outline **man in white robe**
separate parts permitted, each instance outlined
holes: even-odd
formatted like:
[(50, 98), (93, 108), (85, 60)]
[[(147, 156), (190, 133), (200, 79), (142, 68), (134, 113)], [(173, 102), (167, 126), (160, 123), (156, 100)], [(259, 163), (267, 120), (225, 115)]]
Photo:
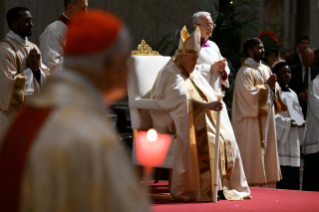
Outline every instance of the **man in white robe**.
[(247, 58), (244, 64), (239, 70), (237, 74), (233, 98), (232, 115), (232, 124), (237, 142), (239, 147), (247, 180), (250, 186), (258, 186), (275, 188), (275, 183), (281, 179), (277, 150), (275, 124), (275, 112), (273, 102), (276, 90), (276, 75), (272, 74), (268, 67), (262, 64), (261, 60), (264, 56), (265, 51), (263, 47), (263, 43), (257, 38), (247, 39), (244, 45), (244, 52)]
[(185, 26), (181, 33), (181, 40), (177, 54), (159, 73), (157, 79), (151, 92), (151, 98), (155, 99), (158, 105), (170, 115), (165, 117), (158, 117), (150, 111), (155, 129), (164, 129), (160, 126), (170, 126), (175, 125), (172, 129), (165, 131), (167, 133), (177, 133), (177, 140), (175, 157), (170, 190), (173, 197), (180, 200), (187, 201), (212, 201), (212, 193), (213, 187), (212, 182), (213, 170), (212, 165), (215, 158), (213, 154), (215, 146), (216, 118), (216, 111), (221, 111), (220, 158), (217, 189), (222, 191), (226, 199), (233, 200), (245, 199), (249, 198), (250, 191), (245, 176), (241, 161), (240, 155), (226, 110), (220, 110), (226, 106), (223, 102), (218, 102), (213, 90), (207, 81), (195, 67), (200, 48), (200, 32), (198, 27), (193, 34), (189, 36)]
[(20, 110), (21, 107), (25, 101), (26, 97), (38, 93), (46, 79), (46, 75), (49, 75), (50, 71), (46, 66), (42, 64), (40, 51), (36, 45), (28, 41), (28, 37), (32, 35), (32, 16), (28, 8), (22, 7), (18, 7), (8, 10), (6, 17), (10, 30), (4, 39), (0, 43), (0, 134), (6, 127), (10, 117)]
[[(93, 10), (75, 17), (66, 34), (65, 58), (63, 71), (51, 77), (40, 94), (30, 99), (24, 109), (16, 118), (0, 143), (0, 211), (46, 212), (75, 211), (79, 212), (100, 211), (134, 212), (139, 211), (150, 211), (148, 197), (137, 180), (134, 174), (124, 147), (121, 143), (108, 120), (107, 106), (113, 102), (125, 96), (130, 52), (130, 35), (120, 19), (115, 15), (99, 10)], [(34, 122), (27, 121), (26, 117), (32, 117)], [(97, 34), (95, 28), (102, 29)]]
[(63, 56), (63, 47), (65, 43), (64, 36), (65, 32), (67, 29), (69, 24), (74, 16), (80, 12), (84, 12), (87, 11), (88, 4), (88, 0), (64, 0), (65, 11), (58, 19), (46, 27), (46, 28), (40, 37), (40, 47), (42, 54), (43, 62), (46, 66), (50, 68), (51, 72), (54, 73), (62, 70)]
[(300, 146), (303, 142), (303, 129), (306, 123), (303, 116), (301, 107), (299, 103), (297, 94), (291, 89), (287, 86), (291, 79), (291, 72), (289, 67), (286, 62), (278, 62), (274, 67), (273, 71), (276, 75), (281, 89), (280, 94), (282, 101), (288, 106), (288, 111), (283, 113), (276, 114), (275, 119), (276, 125), (277, 143), (279, 159), (282, 176), (282, 180), (276, 184), (276, 188), (285, 189), (300, 190), (300, 174), (299, 170), (300, 164)]
[(220, 89), (222, 84), (227, 87), (229, 87), (228, 76), (230, 71), (225, 58), (223, 58), (218, 47), (214, 42), (209, 40), (209, 37), (211, 37), (215, 25), (211, 17), (210, 13), (206, 12), (198, 12), (193, 15), (193, 26), (195, 30), (198, 26), (201, 33), (201, 42), (200, 40), (201, 47), (198, 60), (197, 61), (196, 69), (203, 75), (215, 91), (218, 92)]

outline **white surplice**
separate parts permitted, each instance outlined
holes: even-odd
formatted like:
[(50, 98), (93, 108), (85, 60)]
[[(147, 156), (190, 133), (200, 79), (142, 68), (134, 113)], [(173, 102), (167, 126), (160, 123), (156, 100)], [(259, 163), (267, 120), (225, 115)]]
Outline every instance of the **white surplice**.
[(49, 212), (72, 211), (82, 212), (95, 211), (105, 212), (109, 211), (124, 212), (150, 211), (150, 204), (147, 194), (138, 182), (123, 145), (120, 141), (108, 119), (108, 114), (99, 91), (83, 76), (70, 70), (64, 70), (48, 80), (40, 94), (32, 97), (28, 100), (27, 105), (36, 108), (42, 109), (51, 108), (51, 112), (41, 127), (31, 147), (26, 160), (22, 180), (20, 207), (20, 212)]
[[(0, 109), (0, 135), (6, 126), (9, 119), (16, 111), (13, 110), (9, 111), (9, 105), (11, 100), (14, 87), (17, 79), (18, 79), (17, 75), (20, 74), (26, 78), (25, 83), (25, 87), (24, 96), (32, 95), (39, 92), (39, 91), (46, 79), (46, 76), (50, 74), (49, 69), (41, 62), (43, 58), (40, 58), (40, 84), (36, 79), (33, 74), (32, 70), (26, 66), (26, 60), (30, 50), (35, 48), (39, 54), (40, 52), (39, 48), (34, 44), (28, 41), (27, 37), (24, 39), (10, 30), (5, 39), (15, 48), (15, 51), (12, 48), (8, 43), (4, 42), (0, 42)], [(17, 63), (15, 52), (17, 51), (18, 58), (19, 64), (15, 64)], [(20, 67), (20, 70), (17, 70), (17, 67)]]
[[(281, 166), (287, 166), (300, 167), (300, 146), (303, 141), (303, 129), (296, 127), (291, 127), (291, 121), (292, 119), (288, 110), (287, 112), (276, 114), (275, 119), (276, 124), (277, 144), (279, 160)], [(289, 88), (289, 92), (282, 92), (282, 90), (280, 94), (282, 101), (286, 104), (288, 98), (293, 100), (294, 107), (298, 107), (299, 110), (302, 111), (301, 107), (300, 107), (297, 95), (294, 91)]]
[[(178, 199), (189, 200), (201, 199), (200, 186), (200, 180), (192, 166), (193, 160), (192, 162), (189, 132), (189, 121), (190, 97), (184, 84), (186, 77), (182, 74), (180, 70), (173, 61), (170, 61), (159, 73), (151, 93), (151, 98), (156, 99), (157, 104), (170, 115), (164, 116), (157, 116), (157, 114), (150, 111), (155, 129), (164, 125), (167, 126), (172, 126), (172, 122), (174, 122), (177, 134), (177, 138), (175, 158), (170, 191), (173, 196)], [(231, 142), (234, 160), (234, 166), (230, 181), (232, 187), (235, 191), (238, 197), (244, 197), (249, 196), (250, 192), (243, 169), (240, 155), (229, 119), (227, 112), (226, 106), (223, 102), (223, 109), (221, 112), (221, 123), (227, 131), (229, 137)], [(201, 84), (201, 88), (205, 89), (205, 93), (211, 101), (216, 101), (217, 99), (214, 94), (214, 91), (200, 72), (195, 69), (191, 75)], [(211, 152), (214, 152), (215, 140), (215, 134), (209, 132), (208, 136), (211, 148)], [(222, 189), (222, 182), (220, 168), (219, 169), (218, 190)], [(215, 129), (209, 118), (206, 115), (206, 123), (211, 129)], [(167, 127), (164, 132), (169, 133), (176, 133)]]
[[(271, 104), (268, 115), (261, 118), (263, 135), (263, 140), (265, 140), (265, 168), (263, 168), (259, 125), (257, 116), (259, 112), (258, 104), (258, 100), (260, 93), (260, 89), (256, 86), (254, 86), (254, 77), (251, 68), (243, 65), (238, 71), (236, 79), (233, 99), (232, 114), (232, 124), (241, 155), (245, 172), (249, 185), (257, 185), (274, 183), (280, 180), (280, 172), (276, 140), (275, 119), (275, 115), (272, 96), (268, 87), (268, 103)], [(252, 58), (247, 58), (245, 63), (254, 68), (257, 80), (257, 85), (263, 85), (270, 76), (268, 67), (260, 63), (256, 63)]]
[(317, 76), (314, 80), (310, 82), (309, 86), (308, 97), (308, 105), (307, 116), (306, 123), (307, 121), (305, 138), (304, 145), (305, 149), (305, 154), (313, 154), (318, 152), (319, 150), (319, 75), (317, 75)]
[[(201, 47), (200, 52), (195, 69), (198, 70), (209, 83), (216, 92), (218, 92), (222, 84), (227, 87), (229, 87), (229, 83), (228, 78), (226, 80), (222, 80), (222, 78), (220, 72), (212, 72), (211, 69), (211, 65), (218, 61), (225, 59), (222, 56), (218, 47), (214, 42), (210, 41), (208, 41), (210, 47)], [(230, 72), (228, 65), (226, 65), (225, 70), (228, 76), (229, 76)]]
[(40, 47), (42, 54), (43, 59), (43, 63), (50, 68), (51, 72), (54, 73), (62, 70), (63, 57), (64, 51), (63, 52), (64, 40), (64, 36), (67, 29), (68, 28), (66, 24), (58, 20), (57, 20), (46, 27), (46, 28), (39, 38), (40, 40)]

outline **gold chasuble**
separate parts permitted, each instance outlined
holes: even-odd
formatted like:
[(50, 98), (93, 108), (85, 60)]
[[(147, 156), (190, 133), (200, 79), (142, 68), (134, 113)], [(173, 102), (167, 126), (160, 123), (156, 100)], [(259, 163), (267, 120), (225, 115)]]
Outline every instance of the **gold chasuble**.
[[(193, 75), (186, 72), (181, 66), (178, 60), (174, 60), (176, 65), (187, 79), (185, 80), (184, 85), (187, 90), (190, 99), (189, 122), (189, 142), (191, 147), (193, 167), (200, 180), (200, 186), (201, 198), (196, 201), (212, 201), (212, 185), (213, 161), (215, 158), (213, 154), (213, 143), (208, 141), (216, 138), (209, 136), (210, 133), (215, 134), (217, 115), (215, 111), (205, 109), (204, 102), (212, 102), (205, 93), (200, 84)], [(249, 199), (251, 196), (240, 198), (239, 199), (234, 191), (233, 191), (229, 180), (232, 174), (234, 163), (234, 159), (232, 145), (226, 130), (221, 123), (220, 128), (220, 144), (219, 148), (220, 156), (220, 172), (222, 175), (222, 184), (224, 196), (228, 200), (234, 200)], [(214, 129), (205, 123), (209, 120), (214, 127)]]

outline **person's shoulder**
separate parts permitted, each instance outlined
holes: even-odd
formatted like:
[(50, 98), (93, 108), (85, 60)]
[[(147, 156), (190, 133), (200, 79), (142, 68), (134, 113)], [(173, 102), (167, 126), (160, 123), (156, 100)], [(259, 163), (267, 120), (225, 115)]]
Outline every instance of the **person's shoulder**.
[[(1, 55), (6, 54), (15, 54), (15, 52), (12, 48), (12, 46), (11, 45), (13, 45), (13, 46), (17, 45), (17, 44), (11, 41), (3, 39), (3, 40), (0, 41), (0, 47)], [(9, 42), (10, 44), (11, 42), (11, 44), (10, 46)]]
[(243, 64), (238, 71), (237, 74), (241, 73), (242, 74), (247, 73), (251, 73), (251, 70), (252, 68), (248, 66)]
[(319, 67), (316, 65), (312, 64), (311, 69), (316, 70), (318, 73), (319, 71)]
[[(107, 113), (103, 114), (99, 112), (94, 112), (88, 113), (80, 108), (75, 108), (75, 107), (71, 110), (67, 108), (63, 108), (53, 111), (54, 118), (50, 119), (52, 120), (51, 125), (49, 121), (48, 127), (56, 132), (60, 132), (58, 137), (69, 142), (70, 145), (74, 145), (79, 144), (86, 146), (97, 145), (102, 145), (103, 142), (107, 142), (111, 145), (116, 145), (117, 139), (116, 135), (111, 126), (107, 117)], [(82, 124), (86, 122), (88, 124)]]
[(300, 63), (298, 63), (290, 66), (291, 72), (295, 72), (296, 71), (302, 70), (302, 67)]
[(210, 46), (211, 47), (219, 51), (219, 49), (218, 45), (214, 42), (210, 40), (208, 40), (208, 42)]
[(62, 22), (58, 20), (57, 20), (53, 22), (47, 26), (43, 32), (44, 35), (45, 32), (50, 33), (56, 33), (56, 34), (60, 33), (64, 33), (64, 32), (67, 28), (67, 26)]
[(297, 97), (297, 96), (296, 92), (289, 87), (288, 88), (289, 90), (293, 96)]

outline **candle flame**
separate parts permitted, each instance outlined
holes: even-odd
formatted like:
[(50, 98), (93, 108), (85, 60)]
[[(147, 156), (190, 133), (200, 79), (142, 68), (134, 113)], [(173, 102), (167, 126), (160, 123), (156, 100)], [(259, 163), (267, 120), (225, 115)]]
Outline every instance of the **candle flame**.
[(149, 129), (147, 133), (147, 138), (150, 142), (154, 142), (157, 138), (157, 133), (155, 129)]

